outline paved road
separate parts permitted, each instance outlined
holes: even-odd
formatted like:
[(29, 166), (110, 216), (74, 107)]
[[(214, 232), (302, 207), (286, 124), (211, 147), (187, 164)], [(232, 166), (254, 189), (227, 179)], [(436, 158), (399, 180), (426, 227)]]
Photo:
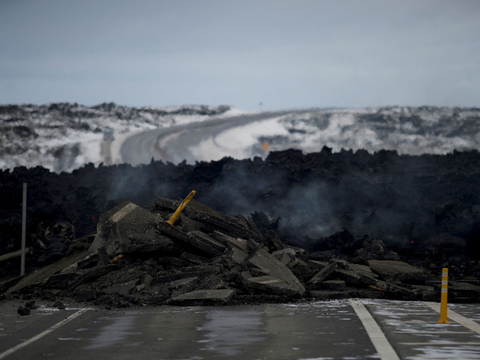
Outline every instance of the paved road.
[(252, 115), (244, 115), (227, 118), (223, 118), (193, 123), (185, 125), (153, 130), (140, 133), (132, 136), (125, 140), (121, 148), (121, 154), (123, 162), (135, 165), (150, 163), (151, 159), (179, 163), (185, 159), (189, 163), (194, 163), (196, 159), (195, 154), (189, 149), (204, 140), (217, 135), (229, 129), (247, 125), (253, 122), (266, 120), (287, 114), (289, 112), (266, 112)]
[[(480, 325), (474, 320), (480, 320), (480, 309), (475, 305), (453, 305), (458, 317), (449, 324), (437, 324), (438, 314), (434, 309), (435, 305), (418, 302), (341, 300), (298, 305), (272, 305), (225, 307), (193, 307), (189, 308), (165, 307), (119, 311), (96, 309), (70, 309), (58, 311), (46, 307), (33, 311), (31, 316), (20, 317), (15, 313), (16, 305), (7, 302), (0, 307), (0, 359), (122, 359), (376, 359), (480, 359)], [(448, 314), (455, 315), (450, 309)]]

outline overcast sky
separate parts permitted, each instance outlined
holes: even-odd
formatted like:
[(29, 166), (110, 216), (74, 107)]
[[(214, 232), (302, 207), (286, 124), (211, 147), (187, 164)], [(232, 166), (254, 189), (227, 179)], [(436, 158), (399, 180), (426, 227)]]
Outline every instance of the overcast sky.
[(352, 0), (155, 0), (0, 0), (0, 104), (25, 103), (77, 102), (88, 106), (112, 101), (118, 104), (134, 106), (159, 106), (192, 104), (231, 105), (244, 110), (258, 109), (261, 101), (265, 110), (313, 107), (356, 107), (394, 105), (480, 106), (480, 1), (450, 0)]

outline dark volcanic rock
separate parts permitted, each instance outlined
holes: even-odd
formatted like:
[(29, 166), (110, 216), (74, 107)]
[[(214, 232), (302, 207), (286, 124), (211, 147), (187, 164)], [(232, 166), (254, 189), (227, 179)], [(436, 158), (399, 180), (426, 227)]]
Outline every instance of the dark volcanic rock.
[(20, 305), (17, 309), (17, 313), (22, 316), (30, 315), (31, 311), (30, 308), (25, 307), (21, 306)]

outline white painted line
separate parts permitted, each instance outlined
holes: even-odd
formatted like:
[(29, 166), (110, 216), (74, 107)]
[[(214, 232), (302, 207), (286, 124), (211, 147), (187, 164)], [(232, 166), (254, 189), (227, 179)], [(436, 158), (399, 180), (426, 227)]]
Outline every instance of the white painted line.
[[(452, 359), (452, 355), (451, 354), (449, 355), (436, 355), (432, 356), (424, 355), (426, 356), (421, 355), (417, 356), (409, 357), (409, 360), (424, 359), (435, 359), (433, 360), (446, 359), (450, 360)], [(461, 358), (462, 360), (465, 359), (480, 359), (480, 356), (474, 355), (463, 355), (462, 353)]]
[(89, 308), (84, 308), (74, 313), (68, 317), (39, 334), (4, 352), (0, 354), (0, 359), (3, 359), (26, 346), (36, 341), (52, 332), (56, 329), (67, 323), (89, 310), (92, 310)]
[[(448, 309), (447, 312), (447, 317), (452, 320), (461, 325), (479, 334), (480, 334), (480, 324), (465, 317), (457, 313), (450, 309)], [(440, 312), (440, 304), (431, 302), (424, 303), (433, 309), (438, 312)]]
[(400, 360), (400, 359), (376, 322), (360, 300), (356, 299), (348, 299), (352, 307), (361, 321), (367, 332), (367, 333), (380, 357), (383, 360)]
[(465, 345), (470, 345), (479, 346), (480, 342), (454, 342), (447, 341), (443, 342), (410, 342), (400, 343), (401, 345), (418, 346), (422, 346), (426, 345), (431, 346), (444, 346)]
[(466, 332), (458, 331), (440, 331), (436, 330), (438, 331), (391, 331), (394, 333), (413, 334), (436, 334), (440, 335), (445, 334), (472, 334), (472, 332), (470, 331), (464, 331)]
[[(427, 322), (428, 321), (420, 320), (409, 320), (405, 321), (397, 320), (386, 319), (385, 322), (388, 324), (392, 323), (398, 324), (396, 323), (414, 324), (426, 324)], [(429, 323), (431, 323), (430, 321)]]
[(124, 217), (130, 213), (132, 211), (137, 208), (137, 207), (138, 206), (133, 203), (128, 203), (128, 204), (118, 211), (108, 219), (110, 222), (115, 223), (119, 221)]

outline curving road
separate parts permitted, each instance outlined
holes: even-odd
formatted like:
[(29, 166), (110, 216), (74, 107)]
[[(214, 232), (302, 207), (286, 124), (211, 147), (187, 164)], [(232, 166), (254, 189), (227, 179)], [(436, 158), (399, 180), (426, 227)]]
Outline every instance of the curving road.
[(192, 123), (185, 125), (159, 129), (143, 132), (132, 136), (125, 140), (121, 148), (120, 152), (124, 163), (128, 163), (132, 165), (147, 164), (153, 159), (178, 163), (185, 160), (189, 163), (194, 163), (197, 159), (194, 153), (190, 149), (210, 137), (214, 137), (223, 132), (230, 129), (247, 125), (254, 122), (263, 121), (291, 113), (286, 111), (281, 112), (267, 112), (250, 115), (242, 115), (233, 117), (209, 120), (201, 122)]

